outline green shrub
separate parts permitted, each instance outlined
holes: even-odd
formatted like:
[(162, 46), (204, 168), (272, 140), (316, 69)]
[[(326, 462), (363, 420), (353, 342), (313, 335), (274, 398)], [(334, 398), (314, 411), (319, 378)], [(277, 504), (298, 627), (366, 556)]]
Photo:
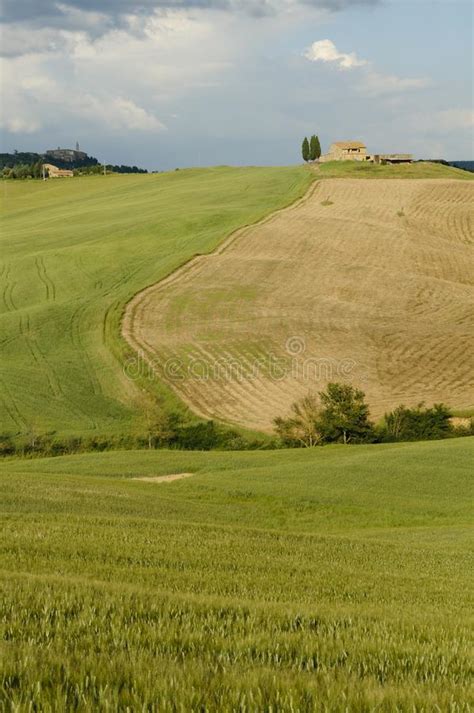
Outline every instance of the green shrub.
[(443, 404), (436, 404), (431, 408), (423, 408), (423, 403), (414, 408), (408, 408), (402, 405), (385, 415), (384, 424), (380, 430), (381, 441), (409, 441), (428, 440), (446, 438), (456, 434), (450, 421), (452, 415), (448, 407)]

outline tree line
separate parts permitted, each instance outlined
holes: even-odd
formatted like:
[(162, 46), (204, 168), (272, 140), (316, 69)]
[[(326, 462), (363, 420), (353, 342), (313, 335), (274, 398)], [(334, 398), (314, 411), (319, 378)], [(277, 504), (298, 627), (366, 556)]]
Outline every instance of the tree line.
[(29, 178), (38, 179), (42, 177), (42, 173), (43, 161), (38, 161), (30, 164), (22, 163), (17, 163), (10, 166), (4, 166), (1, 170), (1, 177), (4, 179), (16, 179), (20, 180)]
[(326, 390), (316, 394), (310, 393), (292, 405), (289, 415), (285, 417), (279, 417), (274, 420), (275, 430), (281, 441), (286, 447), (310, 447), (332, 443), (354, 444), (430, 440), (461, 436), (474, 435), (474, 418), (470, 419), (469, 426), (454, 427), (451, 421), (452, 414), (449, 408), (443, 404), (436, 404), (426, 409), (422, 403), (412, 409), (401, 405), (385, 415), (381, 423), (377, 425), (370, 420), (369, 408), (365, 401), (365, 393), (348, 384), (340, 383), (329, 383)]
[(302, 144), (302, 157), (305, 162), (314, 161), (320, 158), (321, 154), (321, 147), (318, 135), (311, 135), (309, 142), (307, 137), (304, 137)]
[(444, 404), (437, 404), (427, 409), (421, 404), (411, 409), (402, 405), (386, 414), (382, 422), (376, 425), (371, 420), (364, 393), (348, 384), (330, 383), (325, 390), (317, 394), (310, 393), (294, 403), (288, 415), (274, 419), (276, 437), (271, 439), (251, 439), (237, 431), (211, 421), (197, 421), (178, 413), (164, 411), (158, 403), (151, 403), (142, 408), (144, 423), (137, 434), (130, 433), (125, 435), (59, 438), (54, 433), (40, 434), (32, 428), (27, 435), (0, 434), (0, 456), (54, 456), (82, 452), (131, 449), (226, 450), (262, 450), (321, 446), (332, 443), (359, 444), (431, 440), (474, 435), (474, 417), (466, 425), (454, 427), (451, 421), (452, 413)]
[[(148, 173), (147, 169), (142, 169), (135, 166), (106, 164), (105, 167), (107, 173), (115, 173), (128, 174), (132, 173), (139, 174), (144, 174)], [(93, 166), (81, 168), (74, 170), (74, 175), (94, 175), (103, 173), (104, 169), (104, 165), (96, 165), (98, 166)]]
[[(28, 179), (39, 179), (43, 177), (43, 160), (32, 164), (15, 164), (12, 166), (6, 166), (2, 169), (0, 174), (3, 179), (17, 180)], [(145, 169), (141, 169), (136, 166), (116, 165), (106, 165), (106, 169), (107, 173), (136, 174), (145, 174), (149, 172)], [(76, 168), (72, 168), (74, 176), (103, 174), (104, 166), (98, 164), (89, 166)], [(44, 172), (48, 177), (48, 170)]]

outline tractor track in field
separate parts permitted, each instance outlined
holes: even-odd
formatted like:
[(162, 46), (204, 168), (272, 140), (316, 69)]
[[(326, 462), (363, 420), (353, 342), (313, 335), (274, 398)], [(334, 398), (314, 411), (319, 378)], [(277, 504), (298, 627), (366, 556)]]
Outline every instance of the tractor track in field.
[(56, 288), (55, 284), (48, 274), (46, 268), (43, 257), (37, 256), (35, 259), (35, 263), (38, 276), (45, 288), (47, 301), (56, 301)]
[(97, 424), (86, 411), (71, 402), (71, 398), (65, 394), (64, 390), (56, 374), (54, 369), (41, 349), (36, 339), (32, 333), (29, 313), (20, 317), (19, 324), (19, 335), (24, 341), (33, 361), (36, 365), (39, 372), (44, 374), (47, 383), (50, 391), (55, 399), (60, 400), (67, 404), (69, 411), (81, 420), (85, 417), (94, 429)]
[(17, 311), (17, 306), (13, 299), (13, 292), (17, 284), (17, 281), (10, 281), (11, 265), (6, 265), (2, 275), (5, 284), (2, 291), (2, 298), (6, 311), (8, 312)]
[(18, 408), (14, 399), (6, 383), (3, 379), (0, 379), (1, 393), (8, 397), (8, 402), (3, 396), (1, 397), (6, 411), (10, 418), (17, 426), (21, 430), (26, 429), (28, 425), (26, 420)]
[(20, 317), (19, 328), (20, 334), (23, 338), (32, 358), (39, 370), (45, 374), (50, 390), (56, 399), (64, 398), (64, 394), (54, 371), (50, 365), (31, 332), (30, 321), (30, 316), (27, 314)]
[(76, 351), (80, 358), (91, 387), (92, 392), (97, 395), (103, 395), (102, 387), (99, 380), (96, 375), (92, 361), (84, 345), (81, 334), (81, 322), (89, 305), (87, 304), (80, 304), (73, 312), (71, 318), (69, 328), (72, 343)]

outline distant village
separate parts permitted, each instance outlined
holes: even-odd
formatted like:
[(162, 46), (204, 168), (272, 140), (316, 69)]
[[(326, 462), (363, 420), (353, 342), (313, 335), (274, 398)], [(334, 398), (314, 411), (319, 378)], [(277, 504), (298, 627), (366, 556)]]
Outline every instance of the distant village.
[(43, 168), (50, 178), (70, 177), (74, 177), (74, 171), (70, 169), (60, 168), (57, 164), (68, 164), (75, 165), (83, 163), (88, 158), (87, 153), (80, 150), (79, 142), (76, 142), (76, 149), (66, 149), (58, 147), (57, 149), (50, 149), (45, 152), (45, 158), (55, 162), (54, 164), (46, 162), (43, 164)]
[(71, 178), (77, 175), (85, 175), (101, 173), (147, 173), (147, 169), (141, 169), (136, 166), (103, 164), (99, 162), (97, 158), (90, 156), (80, 148), (77, 142), (75, 149), (64, 148), (48, 149), (44, 153), (22, 152), (4, 153), (0, 154), (0, 169), (2, 178), (11, 179), (40, 178)]

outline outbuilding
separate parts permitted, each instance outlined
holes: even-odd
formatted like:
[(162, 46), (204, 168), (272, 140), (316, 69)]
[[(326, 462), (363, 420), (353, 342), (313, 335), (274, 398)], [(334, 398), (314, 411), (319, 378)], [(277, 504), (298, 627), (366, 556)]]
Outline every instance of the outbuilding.
[(48, 163), (43, 165), (44, 168), (48, 173), (49, 178), (73, 177), (74, 175), (73, 171), (69, 170), (61, 169), (56, 166)]

